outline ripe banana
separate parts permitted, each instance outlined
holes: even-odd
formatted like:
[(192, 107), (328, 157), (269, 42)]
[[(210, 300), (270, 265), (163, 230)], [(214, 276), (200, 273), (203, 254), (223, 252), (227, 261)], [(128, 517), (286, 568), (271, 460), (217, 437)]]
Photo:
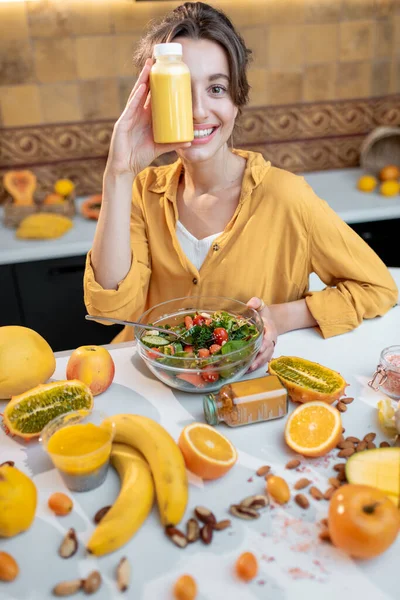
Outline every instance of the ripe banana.
[(188, 499), (188, 481), (183, 456), (177, 444), (167, 431), (155, 421), (145, 416), (130, 414), (121, 414), (110, 417), (106, 420), (115, 423), (115, 441), (130, 445), (138, 450), (143, 454), (150, 466), (155, 484), (157, 499), (161, 520), (164, 526), (178, 524), (184, 515)]
[(111, 508), (102, 519), (94, 532), (87, 545), (87, 550), (94, 555), (99, 556), (115, 551), (129, 541), (146, 519), (152, 508), (155, 494), (153, 480), (149, 466), (140, 453), (125, 444), (113, 443), (110, 460), (120, 477), (121, 481), (121, 488), (118, 498)]

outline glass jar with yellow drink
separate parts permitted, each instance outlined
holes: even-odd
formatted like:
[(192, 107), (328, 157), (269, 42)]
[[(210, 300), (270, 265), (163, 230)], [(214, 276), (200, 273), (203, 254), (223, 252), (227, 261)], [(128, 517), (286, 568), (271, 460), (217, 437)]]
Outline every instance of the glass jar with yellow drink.
[(42, 432), (40, 441), (69, 489), (73, 491), (88, 491), (96, 488), (101, 485), (106, 477), (114, 434), (114, 427), (112, 423), (103, 424), (106, 415), (96, 411), (79, 410), (71, 412), (58, 416), (46, 425)]
[(193, 128), (192, 103), (190, 71), (186, 64), (182, 60), (182, 45), (178, 43), (164, 43), (154, 45), (153, 55), (156, 60), (150, 71), (150, 81), (152, 116), (153, 136), (155, 143), (175, 143), (192, 141), (194, 137)]

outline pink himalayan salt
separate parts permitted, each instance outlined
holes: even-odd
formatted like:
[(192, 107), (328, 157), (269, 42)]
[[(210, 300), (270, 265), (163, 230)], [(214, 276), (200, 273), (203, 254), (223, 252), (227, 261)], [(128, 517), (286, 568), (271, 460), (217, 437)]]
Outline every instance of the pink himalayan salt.
[(387, 378), (382, 387), (384, 391), (385, 390), (390, 394), (400, 397), (400, 354), (391, 354), (385, 356), (385, 361), (399, 371), (397, 372), (390, 370), (386, 370)]

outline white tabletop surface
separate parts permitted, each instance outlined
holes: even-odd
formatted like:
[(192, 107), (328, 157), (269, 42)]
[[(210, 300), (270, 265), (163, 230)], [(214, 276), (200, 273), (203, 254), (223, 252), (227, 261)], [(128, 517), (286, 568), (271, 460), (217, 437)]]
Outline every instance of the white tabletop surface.
[[(319, 541), (317, 521), (327, 516), (328, 502), (310, 500), (310, 509), (302, 510), (292, 499), (285, 507), (273, 504), (254, 522), (232, 518), (232, 527), (215, 535), (212, 545), (206, 546), (199, 541), (182, 550), (174, 546), (163, 534), (156, 507), (139, 531), (124, 548), (100, 559), (85, 556), (84, 545), (93, 530), (92, 517), (98, 509), (113, 502), (120, 487), (115, 473), (111, 468), (103, 485), (95, 491), (73, 495), (74, 508), (71, 514), (62, 518), (54, 516), (47, 507), (47, 499), (54, 491), (65, 491), (62, 481), (37, 442), (24, 445), (0, 432), (0, 462), (11, 459), (34, 480), (39, 492), (37, 514), (33, 527), (13, 539), (1, 539), (0, 548), (12, 554), (20, 565), (20, 576), (12, 583), (0, 583), (0, 600), (49, 600), (53, 586), (61, 580), (86, 576), (92, 569), (99, 569), (105, 582), (95, 596), (96, 600), (113, 600), (121, 597), (144, 600), (172, 600), (171, 588), (177, 577), (184, 573), (191, 573), (198, 582), (199, 592), (197, 600), (300, 600), (355, 600), (399, 600), (399, 574), (400, 538), (380, 557), (367, 561), (354, 560), (332, 546)], [(280, 337), (275, 355), (296, 355), (321, 363), (342, 373), (349, 385), (345, 392), (356, 399), (342, 417), (346, 435), (362, 436), (375, 430), (377, 444), (384, 440), (377, 423), (376, 404), (383, 395), (370, 389), (367, 383), (374, 371), (382, 348), (400, 343), (400, 307), (395, 307), (385, 317), (367, 321), (350, 333), (325, 340), (313, 329), (292, 332)], [(285, 418), (232, 429), (222, 424), (219, 428), (236, 446), (239, 456), (237, 464), (224, 478), (209, 483), (190, 475), (189, 503), (183, 522), (192, 516), (193, 507), (200, 504), (209, 507), (219, 519), (229, 518), (228, 507), (248, 495), (263, 492), (264, 481), (254, 474), (260, 465), (269, 464), (275, 474), (281, 475), (291, 484), (304, 475), (323, 491), (329, 487), (327, 479), (335, 474), (331, 466), (338, 462), (336, 449), (321, 459), (301, 459), (299, 470), (285, 471), (287, 461), (296, 456), (284, 444), (283, 433)], [(95, 407), (110, 415), (117, 413), (139, 413), (158, 420), (176, 440), (183, 426), (194, 421), (203, 421), (202, 396), (174, 391), (156, 380), (137, 355), (133, 345), (125, 344), (111, 350), (116, 366), (115, 380), (107, 392), (95, 398)], [(261, 569), (253, 583), (243, 583), (233, 574), (233, 566), (239, 553), (249, 550), (256, 554)], [(116, 591), (115, 568), (121, 556), (127, 556), (132, 566), (132, 582), (130, 590), (124, 596)], [(80, 544), (79, 552), (67, 561), (57, 556), (57, 549), (64, 534), (70, 526), (76, 529)], [(54, 379), (64, 379), (68, 357), (58, 356)], [(251, 376), (262, 376), (264, 368)]]
[[(400, 195), (390, 199), (382, 196), (377, 192), (363, 193), (357, 190), (356, 183), (363, 170), (357, 168), (317, 172), (304, 174), (305, 178), (321, 198), (325, 199), (344, 221), (351, 223), (400, 218)], [(74, 227), (67, 232), (63, 237), (53, 240), (17, 240), (13, 229), (8, 229), (1, 225), (2, 221), (2, 210), (0, 206), (0, 265), (30, 261), (76, 256), (86, 254), (92, 246), (96, 222), (85, 219), (78, 213), (74, 220)], [(82, 198), (76, 204), (80, 205)]]

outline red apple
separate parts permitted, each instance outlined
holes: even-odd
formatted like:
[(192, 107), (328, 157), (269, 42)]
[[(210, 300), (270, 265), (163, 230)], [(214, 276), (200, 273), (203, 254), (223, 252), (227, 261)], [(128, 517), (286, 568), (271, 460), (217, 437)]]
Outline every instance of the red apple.
[(107, 390), (113, 380), (115, 372), (115, 367), (114, 362), (108, 350), (101, 346), (82, 346), (73, 351), (67, 363), (66, 376), (68, 380), (77, 379), (88, 385), (94, 396), (98, 395)]

